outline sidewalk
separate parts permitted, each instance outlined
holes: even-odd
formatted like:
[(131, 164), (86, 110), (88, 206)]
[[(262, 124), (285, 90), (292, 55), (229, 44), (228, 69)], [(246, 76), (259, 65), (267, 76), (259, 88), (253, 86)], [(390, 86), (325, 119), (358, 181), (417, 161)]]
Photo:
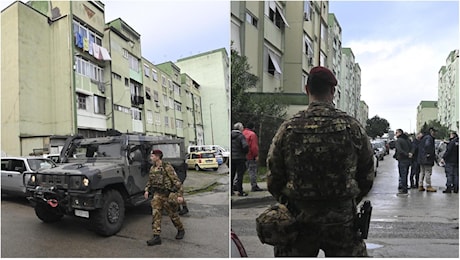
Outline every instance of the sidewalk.
[(255, 192), (251, 192), (251, 187), (250, 183), (243, 183), (243, 191), (245, 191), (249, 195), (245, 197), (241, 197), (237, 195), (235, 195), (231, 196), (231, 206), (234, 207), (238, 207), (246, 205), (248, 205), (256, 203), (261, 203), (272, 202), (274, 205), (275, 201), (272, 196), (268, 191), (266, 182), (257, 182), (258, 186), (264, 191)]
[(221, 165), (217, 171), (208, 170), (204, 171), (199, 171), (199, 172), (191, 170), (187, 170), (187, 176), (184, 182), (184, 191), (186, 194), (195, 193), (203, 191), (216, 184), (222, 176), (228, 176), (228, 169), (225, 165)]

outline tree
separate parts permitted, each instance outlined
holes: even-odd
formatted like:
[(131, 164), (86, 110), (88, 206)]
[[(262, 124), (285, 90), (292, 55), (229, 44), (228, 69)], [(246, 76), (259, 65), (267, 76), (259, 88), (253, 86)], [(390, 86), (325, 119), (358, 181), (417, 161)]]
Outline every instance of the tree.
[(429, 121), (424, 123), (420, 132), (424, 133), (428, 133), (429, 132), (429, 128), (433, 127), (433, 128), (437, 129), (435, 138), (440, 139), (449, 139), (449, 134), (450, 132), (448, 128), (440, 124), (440, 122), (436, 120), (431, 120)]
[(374, 138), (378, 137), (376, 136), (381, 136), (389, 130), (389, 124), (387, 120), (383, 118), (381, 118), (377, 115), (376, 115), (372, 118), (367, 120), (366, 125), (366, 131), (368, 136)]
[(278, 93), (259, 93), (249, 92), (250, 89), (255, 88), (258, 78), (249, 72), (250, 66), (246, 56), (241, 56), (232, 48), (231, 53), (231, 122), (232, 127), (237, 121), (246, 124), (251, 121), (256, 127), (255, 131), (259, 139), (259, 163), (265, 164), (267, 153), (273, 137), (280, 125), (284, 120), (287, 105), (280, 101)]

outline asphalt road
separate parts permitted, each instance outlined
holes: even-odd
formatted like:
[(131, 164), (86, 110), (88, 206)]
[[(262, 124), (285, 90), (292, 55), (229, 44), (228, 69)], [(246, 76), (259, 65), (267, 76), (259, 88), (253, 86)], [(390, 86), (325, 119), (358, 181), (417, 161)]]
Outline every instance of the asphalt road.
[[(445, 257), (454, 258), (459, 258), (459, 213), (458, 209), (459, 205), (458, 194), (445, 194), (441, 192), (445, 187), (445, 177), (444, 168), (437, 166), (433, 167), (432, 185), (439, 190), (433, 193), (421, 192), (414, 189), (409, 190), (408, 195), (397, 195), (398, 189), (398, 180), (397, 161), (392, 158), (393, 150), (380, 164), (373, 188), (365, 199), (372, 201), (373, 209), (369, 236), (366, 242), (369, 254), (374, 257), (401, 257), (420, 258), (424, 257), (439, 258)], [(250, 204), (238, 203), (238, 206), (232, 206), (231, 215), (231, 226), (244, 245), (249, 257), (273, 257), (273, 246), (261, 244), (257, 236), (255, 228), (255, 220), (273, 201), (261, 198), (257, 200), (251, 200)], [(322, 250), (318, 256), (324, 256)]]
[(52, 224), (45, 224), (36, 217), (33, 209), (26, 199), (2, 196), (1, 207), (1, 257), (96, 257), (100, 258), (123, 257), (160, 257), (164, 258), (169, 257), (177, 258), (188, 257), (229, 257), (229, 212), (228, 175), (210, 172), (205, 174), (189, 171), (189, 183), (197, 183), (199, 177), (204, 177), (202, 181), (212, 179), (212, 190), (185, 196), (190, 212), (181, 218), (186, 230), (184, 240), (175, 240), (176, 230), (167, 216), (163, 216), (162, 223), (162, 245), (149, 247), (145, 241), (151, 238), (151, 209), (149, 204), (127, 210), (124, 224), (122, 230), (116, 235), (109, 237), (102, 237), (87, 228), (88, 223), (81, 218), (65, 216), (60, 222)]

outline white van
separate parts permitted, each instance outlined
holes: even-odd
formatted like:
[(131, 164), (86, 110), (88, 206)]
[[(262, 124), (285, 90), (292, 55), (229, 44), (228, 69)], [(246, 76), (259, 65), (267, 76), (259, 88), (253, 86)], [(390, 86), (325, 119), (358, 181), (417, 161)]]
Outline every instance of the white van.
[(227, 160), (228, 160), (230, 153), (227, 149), (224, 148), (219, 145), (190, 145), (187, 150), (187, 153), (205, 151), (214, 151), (218, 154), (222, 155), (224, 162)]

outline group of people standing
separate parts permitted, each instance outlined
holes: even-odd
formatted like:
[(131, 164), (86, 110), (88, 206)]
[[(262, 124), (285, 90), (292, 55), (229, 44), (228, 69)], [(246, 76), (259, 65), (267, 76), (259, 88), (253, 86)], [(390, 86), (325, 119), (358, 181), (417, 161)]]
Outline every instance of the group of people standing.
[(242, 190), (243, 176), (247, 168), (249, 174), (252, 192), (263, 191), (257, 184), (258, 158), (259, 150), (257, 134), (253, 131), (255, 125), (251, 122), (247, 123), (246, 127), (240, 122), (235, 123), (231, 132), (231, 183), (233, 184), (232, 193), (233, 196), (236, 191), (238, 196), (247, 196), (248, 194)]
[[(399, 194), (407, 194), (408, 189), (415, 188), (421, 191), (434, 192), (438, 191), (432, 185), (431, 180), (432, 170), (436, 160), (436, 150), (435, 143), (436, 129), (430, 127), (427, 133), (418, 133), (412, 141), (407, 134), (401, 129), (397, 129), (395, 133), (397, 138), (395, 147), (396, 147), (395, 157), (398, 161), (399, 179), (399, 183), (398, 188)], [(445, 164), (446, 180), (447, 178), (446, 189), (442, 193), (449, 193), (453, 192), (458, 193), (458, 137), (457, 133), (452, 131), (450, 134), (450, 141), (444, 154), (441, 160)], [(410, 181), (410, 186), (408, 186), (408, 176)]]

